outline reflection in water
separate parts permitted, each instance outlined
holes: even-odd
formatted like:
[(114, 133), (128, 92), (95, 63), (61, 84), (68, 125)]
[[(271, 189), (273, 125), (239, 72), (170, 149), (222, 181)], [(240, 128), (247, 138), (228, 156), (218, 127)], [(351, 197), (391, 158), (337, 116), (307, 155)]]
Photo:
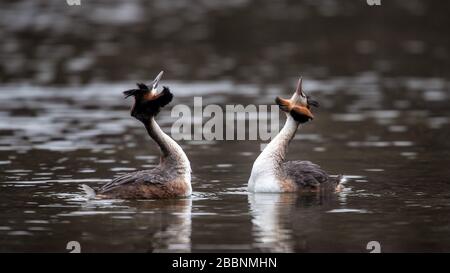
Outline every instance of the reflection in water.
[(252, 216), (253, 232), (255, 239), (254, 247), (264, 251), (275, 252), (295, 252), (308, 250), (307, 239), (307, 233), (311, 226), (317, 225), (323, 212), (329, 207), (337, 204), (339, 199), (341, 199), (340, 205), (345, 206), (345, 202), (342, 202), (342, 196), (347, 194), (349, 188), (344, 188), (339, 193), (324, 191), (313, 193), (304, 193), (300, 194), (294, 193), (287, 193), (277, 194), (261, 193), (249, 194), (248, 199)]
[(158, 229), (151, 233), (148, 239), (150, 240), (151, 247), (148, 251), (155, 252), (191, 252), (191, 231), (192, 222), (191, 218), (192, 204), (192, 199), (187, 199), (173, 200), (174, 202), (169, 205), (173, 211), (172, 216), (169, 220), (162, 225)]
[[(80, 205), (77, 210), (57, 215), (63, 221), (68, 221), (73, 226), (81, 220), (88, 218), (94, 227), (84, 231), (84, 233), (78, 240), (83, 244), (92, 239), (96, 242), (109, 241), (113, 245), (124, 240), (133, 245), (142, 251), (149, 252), (191, 252), (191, 221), (192, 199), (152, 200), (143, 200), (129, 201), (112, 199), (96, 200), (85, 200), (77, 194), (64, 195), (64, 199), (75, 201)], [(120, 221), (127, 224), (127, 230), (117, 230), (122, 234), (116, 234), (115, 228), (120, 227)], [(105, 234), (105, 230), (112, 229), (109, 234)], [(88, 247), (84, 247), (85, 251), (93, 251)], [(111, 248), (107, 251), (122, 251)]]
[(275, 252), (293, 252), (293, 243), (291, 234), (291, 230), (286, 227), (283, 221), (291, 212), (291, 209), (297, 198), (297, 194), (281, 194), (259, 193), (253, 193), (248, 196), (252, 218), (254, 233), (256, 237), (255, 242), (255, 247), (265, 250)]

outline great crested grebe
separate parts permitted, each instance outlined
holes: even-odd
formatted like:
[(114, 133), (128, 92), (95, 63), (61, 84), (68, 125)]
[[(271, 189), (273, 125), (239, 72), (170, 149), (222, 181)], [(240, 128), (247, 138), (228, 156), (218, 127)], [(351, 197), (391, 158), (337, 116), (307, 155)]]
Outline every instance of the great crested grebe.
[(317, 165), (307, 161), (291, 161), (285, 162), (286, 155), (289, 142), (294, 136), (299, 125), (307, 122), (313, 119), (313, 115), (310, 111), (311, 106), (318, 107), (318, 103), (305, 95), (302, 88), (302, 79), (300, 78), (297, 85), (296, 91), (290, 99), (284, 99), (277, 97), (275, 101), (279, 105), (280, 109), (286, 113), (287, 117), (285, 125), (276, 137), (266, 146), (262, 152), (254, 162), (248, 184), (248, 191), (253, 192), (273, 192), (278, 193), (283, 192), (314, 191), (330, 187), (337, 190), (340, 178), (331, 177)]
[(191, 184), (191, 169), (189, 160), (181, 147), (171, 138), (163, 132), (155, 120), (155, 116), (159, 113), (160, 109), (172, 101), (173, 96), (168, 87), (164, 87), (161, 93), (157, 94), (157, 87), (164, 71), (161, 71), (153, 82), (151, 90), (143, 83), (137, 83), (138, 89), (124, 91), (125, 98), (133, 96), (135, 100), (131, 110), (131, 116), (142, 122), (145, 126), (149, 135), (158, 145), (161, 151), (160, 164), (153, 169), (134, 172), (117, 177), (97, 190), (95, 190), (86, 185), (81, 186), (89, 198), (110, 198), (133, 199), (152, 199), (186, 197), (190, 195), (192, 191)]

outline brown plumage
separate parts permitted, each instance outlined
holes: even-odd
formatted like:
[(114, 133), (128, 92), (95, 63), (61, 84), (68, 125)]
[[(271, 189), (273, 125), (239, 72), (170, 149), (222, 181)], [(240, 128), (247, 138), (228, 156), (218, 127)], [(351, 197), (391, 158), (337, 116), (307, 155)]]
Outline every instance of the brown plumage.
[(185, 196), (187, 191), (188, 191), (186, 183), (181, 179), (165, 170), (157, 167), (156, 169), (134, 172), (118, 177), (102, 187), (97, 191), (98, 197), (102, 197), (128, 199), (164, 199)]
[(300, 105), (295, 104), (289, 100), (278, 97), (276, 97), (275, 101), (279, 106), (281, 110), (285, 112), (290, 114), (294, 119), (300, 123), (305, 123), (313, 119), (314, 118), (313, 114), (309, 111), (310, 106), (305, 107)]

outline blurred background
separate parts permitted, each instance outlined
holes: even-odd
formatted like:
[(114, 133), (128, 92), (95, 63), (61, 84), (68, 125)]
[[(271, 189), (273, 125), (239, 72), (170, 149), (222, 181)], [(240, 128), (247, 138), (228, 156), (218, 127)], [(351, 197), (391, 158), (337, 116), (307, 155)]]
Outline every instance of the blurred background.
[[(80, 6), (69, 6), (65, 0), (1, 0), (0, 8), (0, 252), (67, 252), (66, 243), (77, 240), (85, 252), (364, 252), (369, 241), (379, 241), (382, 252), (450, 252), (450, 117), (450, 47), (448, 34), (450, 2), (437, 0), (381, 0), (381, 6), (369, 6), (366, 0), (227, 0), (81, 0)], [(133, 171), (151, 168), (159, 163), (158, 148), (149, 139), (140, 123), (129, 117), (130, 100), (123, 101), (122, 91), (134, 87), (135, 82), (150, 82), (162, 68), (165, 73), (161, 84), (170, 86), (175, 100), (158, 115), (158, 122), (168, 134), (175, 119), (169, 111), (177, 103), (193, 106), (193, 96), (202, 96), (204, 106), (211, 104), (270, 105), (276, 96), (288, 97), (293, 92), (299, 75), (303, 75), (305, 92), (320, 102), (321, 107), (313, 110), (316, 118), (300, 128), (289, 147), (288, 160), (311, 160), (331, 174), (343, 174), (346, 178), (343, 192), (327, 195), (269, 195), (247, 194), (246, 185), (253, 162), (260, 152), (262, 141), (179, 141), (191, 161), (193, 172), (192, 186), (194, 190), (192, 198), (179, 200), (107, 200), (87, 201), (77, 187), (84, 183), (96, 188), (116, 176)]]
[(96, 81), (106, 82), (142, 79), (149, 79), (163, 67), (167, 72), (167, 77), (180, 80), (208, 80), (229, 78), (245, 82), (278, 81), (300, 74), (321, 78), (342, 75), (353, 75), (366, 71), (373, 71), (380, 75), (430, 77), (447, 77), (449, 72), (449, 37), (447, 33), (449, 4), (443, 1), (399, 0), (383, 1), (381, 6), (369, 6), (365, 0), (339, 1), (335, 0), (271, 1), (232, 0), (228, 1), (212, 0), (187, 1), (183, 0), (159, 1), (81, 0), (81, 6), (70, 6), (63, 0), (47, 0), (43, 1), (2, 1), (0, 13), (0, 35), (2, 42), (0, 49), (0, 82), (29, 82), (35, 84), (81, 84)]

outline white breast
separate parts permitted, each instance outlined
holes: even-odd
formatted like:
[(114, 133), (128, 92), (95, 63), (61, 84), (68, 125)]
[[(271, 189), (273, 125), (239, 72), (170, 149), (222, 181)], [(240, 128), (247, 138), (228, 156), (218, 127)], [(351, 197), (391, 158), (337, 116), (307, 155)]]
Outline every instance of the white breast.
[(275, 172), (273, 169), (273, 165), (271, 166), (269, 161), (266, 164), (256, 161), (253, 166), (250, 178), (248, 184), (248, 191), (253, 192), (277, 193), (282, 192), (280, 182), (276, 177)]
[(252, 170), (248, 185), (248, 192), (277, 193), (283, 192), (282, 183), (278, 175), (280, 172), (277, 168), (282, 168), (281, 164), (284, 160), (289, 140), (293, 138), (299, 124), (290, 116), (288, 116), (286, 123), (281, 131), (264, 149), (255, 161)]

